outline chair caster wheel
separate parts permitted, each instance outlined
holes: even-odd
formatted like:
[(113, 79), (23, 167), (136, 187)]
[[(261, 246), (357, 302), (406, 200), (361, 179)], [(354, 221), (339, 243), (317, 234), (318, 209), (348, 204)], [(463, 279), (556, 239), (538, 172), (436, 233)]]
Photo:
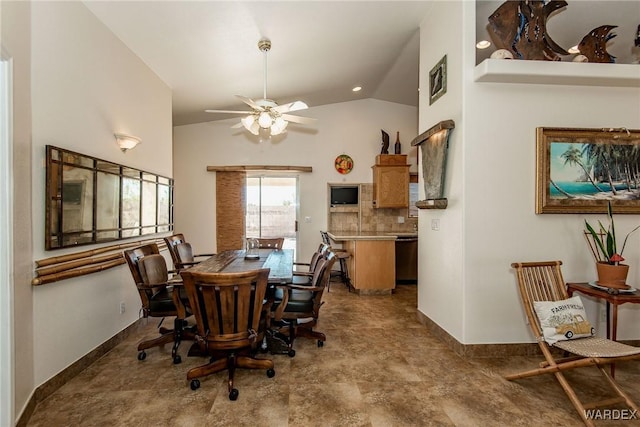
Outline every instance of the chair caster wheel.
[(320, 340), (318, 340), (317, 345), (319, 347), (323, 347), (324, 345), (324, 341)]
[(239, 391), (238, 390), (234, 388), (234, 390), (233, 388), (229, 394), (229, 399), (232, 401), (238, 400), (237, 399), (239, 395)]
[(146, 353), (145, 351), (141, 351), (140, 353), (139, 351), (137, 358), (141, 361), (146, 359)]
[(269, 378), (273, 378), (275, 375), (275, 370), (270, 368), (270, 369), (267, 370), (267, 375)]
[(176, 355), (175, 357), (174, 355), (173, 362), (175, 364), (180, 364), (182, 362), (181, 357), (180, 355)]
[(296, 352), (295, 351), (294, 349), (290, 349), (287, 354), (288, 354), (289, 357), (295, 357)]
[(195, 391), (196, 390), (199, 388), (200, 388), (200, 381), (197, 379), (193, 379), (190, 384), (190, 388)]

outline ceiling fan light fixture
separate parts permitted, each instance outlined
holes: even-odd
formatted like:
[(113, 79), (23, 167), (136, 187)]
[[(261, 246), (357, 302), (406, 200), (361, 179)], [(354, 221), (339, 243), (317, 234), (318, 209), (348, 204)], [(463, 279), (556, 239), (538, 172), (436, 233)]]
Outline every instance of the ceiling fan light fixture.
[(255, 135), (259, 135), (259, 126), (255, 119), (254, 115), (250, 115), (241, 119), (241, 122), (244, 127), (250, 132)]
[(268, 112), (264, 111), (262, 112), (261, 112), (258, 118), (258, 123), (260, 127), (266, 129), (270, 128), (273, 122), (271, 116)]
[(288, 122), (281, 117), (276, 118), (276, 119), (271, 127), (271, 135), (278, 135), (284, 132), (288, 124)]

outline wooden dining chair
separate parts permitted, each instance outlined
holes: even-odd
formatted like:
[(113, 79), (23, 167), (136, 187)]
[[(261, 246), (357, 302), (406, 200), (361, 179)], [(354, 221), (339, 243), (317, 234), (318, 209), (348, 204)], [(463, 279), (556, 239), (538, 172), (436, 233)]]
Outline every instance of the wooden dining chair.
[(288, 328), (288, 356), (295, 357), (293, 346), (296, 337), (305, 337), (316, 339), (318, 347), (322, 347), (326, 339), (326, 334), (312, 329), (317, 325), (319, 317), (319, 310), (323, 303), (322, 298), (324, 290), (328, 285), (330, 278), (330, 273), (336, 259), (334, 252), (328, 251), (320, 260), (314, 272), (311, 283), (306, 285), (290, 284), (279, 286), (275, 289), (275, 297), (273, 305), (273, 315), (274, 325), (282, 325)]
[(172, 259), (175, 269), (179, 271), (199, 263), (196, 258), (210, 257), (216, 254), (211, 253), (199, 254), (194, 254), (190, 243), (186, 242), (183, 234), (179, 233), (163, 238), (166, 244)]
[(275, 375), (273, 360), (255, 358), (255, 354), (263, 340), (268, 323), (268, 307), (263, 307), (270, 269), (262, 269), (245, 272), (227, 273), (203, 273), (193, 272), (187, 269), (181, 273), (186, 291), (197, 323), (197, 334), (196, 341), (203, 351), (211, 356), (210, 363), (188, 370), (187, 378), (193, 391), (200, 387), (200, 378), (227, 369), (229, 400), (237, 400), (239, 393), (234, 386), (234, 374), (236, 368), (265, 369), (269, 378)]
[[(154, 243), (123, 251), (123, 256), (127, 262), (142, 303), (141, 311), (144, 318), (153, 317), (161, 317), (158, 327), (161, 336), (138, 343), (138, 359), (143, 361), (146, 357), (146, 349), (173, 342), (172, 357), (174, 364), (181, 363), (181, 357), (177, 352), (180, 342), (185, 337), (184, 321), (189, 313), (187, 295), (172, 286), (181, 283), (180, 277), (169, 280), (167, 265), (164, 257), (159, 254), (158, 246)], [(175, 317), (174, 324), (174, 329), (168, 329), (161, 326), (165, 317)]]
[[(548, 262), (520, 262), (511, 264), (516, 273), (520, 297), (531, 329), (545, 359), (538, 368), (506, 376), (506, 380), (515, 380), (545, 374), (553, 374), (556, 378), (582, 419), (585, 425), (594, 426), (593, 421), (587, 417), (587, 410), (619, 404), (624, 404), (635, 411), (639, 411), (638, 407), (622, 389), (607, 371), (606, 366), (616, 363), (640, 358), (640, 349), (614, 341), (594, 336), (557, 341), (553, 344), (549, 344), (550, 339), (545, 337), (541, 323), (535, 310), (535, 303), (544, 301), (559, 302), (564, 306), (568, 296), (561, 271), (562, 261), (550, 261)], [(615, 397), (591, 403), (582, 403), (562, 372), (595, 365), (612, 389)], [(551, 351), (552, 347), (562, 350), (565, 354), (570, 353), (569, 357), (556, 358)], [(592, 381), (592, 377), (586, 376), (582, 379)], [(567, 334), (569, 339), (574, 334)]]
[(258, 238), (259, 248), (262, 249), (283, 249), (284, 239), (285, 238), (281, 237), (279, 238)]

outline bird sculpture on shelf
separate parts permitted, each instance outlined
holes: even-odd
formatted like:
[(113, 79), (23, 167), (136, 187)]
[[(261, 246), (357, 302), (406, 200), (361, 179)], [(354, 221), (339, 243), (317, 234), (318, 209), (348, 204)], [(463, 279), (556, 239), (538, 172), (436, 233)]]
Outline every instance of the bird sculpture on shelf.
[(381, 154), (389, 154), (388, 147), (389, 149), (389, 140), (390, 142), (389, 134), (387, 133), (383, 130), (381, 130), (382, 136), (382, 145)]
[(489, 29), (493, 36), (494, 42), (499, 49), (505, 49), (510, 51), (515, 59), (536, 60), (549, 60), (556, 61), (561, 59), (558, 55), (569, 55), (567, 51), (561, 47), (547, 34), (546, 23), (549, 16), (554, 12), (566, 6), (567, 2), (563, 0), (553, 0), (546, 2), (539, 0), (524, 0), (520, 1), (506, 1), (489, 16)]
[(604, 25), (591, 30), (587, 35), (586, 34), (578, 45), (579, 50), (582, 55), (586, 56), (589, 62), (602, 63), (615, 63), (615, 56), (609, 54), (606, 49), (606, 43), (617, 35), (610, 31), (617, 27), (612, 25)]

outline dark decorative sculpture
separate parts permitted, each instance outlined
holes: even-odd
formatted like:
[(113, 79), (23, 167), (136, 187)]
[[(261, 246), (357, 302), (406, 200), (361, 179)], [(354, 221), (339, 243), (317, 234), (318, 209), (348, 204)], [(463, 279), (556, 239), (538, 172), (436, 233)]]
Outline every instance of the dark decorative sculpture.
[(636, 31), (636, 36), (634, 40), (634, 44), (636, 47), (640, 47), (640, 25), (638, 25), (638, 27)]
[(383, 130), (381, 130), (382, 136), (382, 147), (380, 155), (381, 154), (389, 154), (388, 147), (389, 149), (389, 140), (390, 142), (389, 135)]
[(609, 32), (618, 26), (604, 25), (594, 29), (584, 36), (578, 46), (579, 51), (582, 55), (586, 56), (589, 62), (600, 63), (615, 63), (615, 57), (609, 54), (606, 49), (606, 43), (617, 35)]
[(568, 55), (569, 53), (552, 40), (546, 29), (546, 22), (550, 14), (566, 6), (567, 2), (563, 0), (552, 0), (546, 3), (541, 0), (523, 0), (521, 1), (505, 1), (488, 19), (490, 24), (489, 29), (495, 44), (500, 49), (505, 49), (511, 52), (515, 59), (536, 60), (549, 60), (556, 61), (561, 59), (558, 55)]

